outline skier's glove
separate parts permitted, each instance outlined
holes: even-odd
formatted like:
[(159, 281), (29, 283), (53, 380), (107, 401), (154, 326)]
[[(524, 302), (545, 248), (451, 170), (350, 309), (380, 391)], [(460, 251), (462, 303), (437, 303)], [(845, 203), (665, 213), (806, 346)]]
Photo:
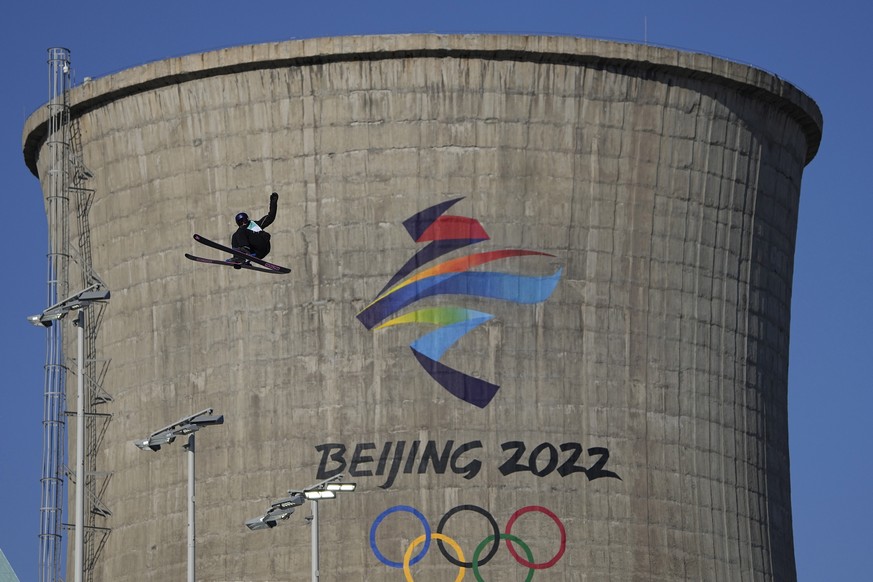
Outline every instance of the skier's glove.
[(270, 197), (271, 200), (278, 200), (278, 193), (274, 192), (273, 192)]

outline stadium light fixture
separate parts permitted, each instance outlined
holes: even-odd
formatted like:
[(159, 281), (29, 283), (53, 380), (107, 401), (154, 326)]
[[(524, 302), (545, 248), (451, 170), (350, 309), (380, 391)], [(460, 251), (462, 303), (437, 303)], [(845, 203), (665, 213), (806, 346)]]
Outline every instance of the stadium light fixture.
[(190, 416), (186, 417), (151, 434), (148, 438), (136, 441), (134, 444), (142, 450), (146, 450), (159, 451), (162, 445), (173, 443), (177, 437), (182, 436), (192, 435), (203, 427), (223, 424), (224, 419), (222, 415), (216, 416), (212, 416), (213, 409), (209, 408)]
[(288, 497), (274, 502), (263, 516), (246, 521), (245, 524), (250, 530), (270, 529), (276, 526), (279, 520), (287, 520), (294, 513), (295, 508), (303, 504), (306, 499), (301, 493), (297, 493)]
[(27, 319), (32, 325), (39, 326), (50, 327), (54, 321), (61, 319), (66, 316), (69, 312), (82, 309), (96, 303), (108, 301), (111, 295), (109, 290), (102, 287), (98, 284), (95, 284), (46, 309), (39, 314), (28, 316)]
[(348, 492), (356, 490), (356, 483), (342, 481), (344, 475), (340, 474), (301, 490), (288, 490), (288, 497), (273, 503), (263, 516), (251, 519), (244, 523), (252, 531), (275, 528), (279, 520), (287, 520), (294, 511), (294, 508), (306, 501), (310, 501), (311, 515), (305, 519), (311, 524), (311, 552), (312, 559), (311, 582), (319, 582), (318, 511), (318, 501), (336, 498), (338, 492)]
[(204, 427), (224, 424), (224, 415), (212, 415), (213, 409), (208, 408), (195, 414), (183, 418), (176, 422), (154, 432), (147, 438), (133, 442), (137, 447), (143, 450), (159, 451), (162, 445), (172, 443), (178, 437), (187, 435), (188, 439), (184, 447), (188, 455), (188, 549), (187, 582), (195, 582), (195, 488), (194, 484), (195, 468), (195, 433)]

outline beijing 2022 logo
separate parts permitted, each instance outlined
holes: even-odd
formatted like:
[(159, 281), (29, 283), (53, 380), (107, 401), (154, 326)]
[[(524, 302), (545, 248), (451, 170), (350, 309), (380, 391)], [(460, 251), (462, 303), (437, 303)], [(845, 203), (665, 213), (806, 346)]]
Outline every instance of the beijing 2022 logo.
[(410, 348), (420, 364), (434, 380), (455, 396), (470, 404), (483, 408), (493, 399), (500, 386), (451, 368), (440, 361), (447, 350), (465, 335), (495, 316), (460, 306), (444, 305), (419, 309), (388, 319), (404, 308), (422, 299), (443, 295), (470, 296), (502, 300), (522, 304), (541, 303), (550, 297), (559, 282), (563, 269), (559, 268), (554, 274), (541, 277), (490, 271), (475, 271), (470, 269), (507, 258), (533, 255), (552, 257), (549, 253), (520, 249), (496, 250), (471, 254), (438, 262), (415, 274), (418, 269), (451, 252), (490, 239), (479, 220), (467, 217), (445, 215), (446, 210), (463, 198), (456, 198), (430, 207), (408, 218), (403, 224), (414, 241), (428, 244), (408, 260), (387, 283), (372, 302), (356, 316), (368, 330), (377, 330), (400, 324), (429, 324), (438, 327), (411, 343)]

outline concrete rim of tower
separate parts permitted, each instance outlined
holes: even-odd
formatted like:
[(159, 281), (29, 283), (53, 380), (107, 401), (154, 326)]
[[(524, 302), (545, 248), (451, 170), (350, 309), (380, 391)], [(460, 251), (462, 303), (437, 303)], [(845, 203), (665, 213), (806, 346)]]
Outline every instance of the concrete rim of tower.
[[(681, 77), (704, 79), (744, 92), (788, 112), (799, 124), (807, 140), (806, 165), (816, 156), (822, 137), (823, 121), (821, 111), (813, 99), (795, 86), (775, 75), (755, 67), (706, 54), (656, 46), (577, 37), (476, 34), (409, 34), (313, 38), (233, 47), (167, 59), (138, 66), (89, 81), (74, 88), (70, 95), (70, 114), (73, 119), (121, 98), (176, 83), (241, 72), (282, 67), (309, 66), (331, 62), (431, 57), (547, 62), (585, 66), (633, 66), (641, 72), (666, 71)], [(38, 151), (48, 134), (48, 109), (43, 105), (27, 119), (24, 127), (22, 144), (25, 163), (36, 177)]]

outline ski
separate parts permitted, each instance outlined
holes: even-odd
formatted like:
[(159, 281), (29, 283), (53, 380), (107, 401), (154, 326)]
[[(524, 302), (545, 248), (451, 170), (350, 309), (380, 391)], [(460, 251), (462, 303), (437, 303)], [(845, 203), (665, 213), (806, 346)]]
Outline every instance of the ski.
[[(239, 268), (249, 268), (252, 270), (271, 272), (279, 274), (291, 273), (291, 269), (271, 263), (259, 258), (239, 251), (208, 239), (197, 234), (192, 236), (196, 241), (209, 247), (228, 253), (245, 260), (265, 267), (265, 269), (256, 268), (252, 265), (247, 266), (244, 264), (227, 262), (225, 261), (215, 261), (215, 263), (227, 264), (231, 266), (239, 266)], [(186, 257), (199, 262), (213, 262), (213, 260), (200, 258), (201, 257), (194, 258), (194, 255), (186, 255)]]
[(283, 274), (283, 272), (251, 264), (241, 263), (237, 263), (201, 257), (185, 253), (185, 257), (193, 261), (210, 264), (229, 266), (238, 269), (245, 269), (274, 274)]

